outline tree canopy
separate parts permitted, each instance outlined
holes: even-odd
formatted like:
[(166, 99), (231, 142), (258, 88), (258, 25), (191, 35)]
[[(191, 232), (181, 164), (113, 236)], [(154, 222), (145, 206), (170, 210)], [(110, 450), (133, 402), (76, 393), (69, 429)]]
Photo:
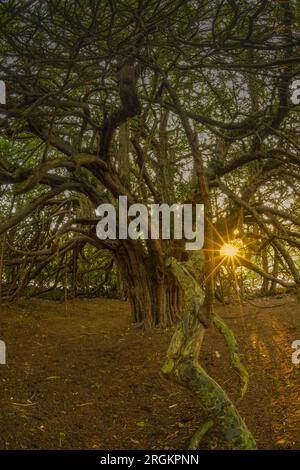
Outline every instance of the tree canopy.
[[(1, 77), (7, 85), (7, 105), (2, 105), (0, 176), (2, 195), (0, 232), (6, 234), (4, 271), (19, 273), (18, 285), (7, 280), (4, 295), (11, 296), (41, 275), (46, 277), (48, 287), (64, 277), (58, 271), (62, 257), (76, 258), (93, 257), (93, 249), (103, 248), (100, 264), (112, 253), (127, 282), (126, 244), (120, 240), (100, 241), (95, 235), (95, 207), (103, 202), (115, 203), (118, 195), (127, 195), (130, 202), (147, 202), (204, 201), (208, 212), (207, 249), (216, 251), (213, 256), (219, 265), (218, 250), (224, 240), (241, 239), (247, 248), (239, 263), (265, 279), (265, 286), (270, 283), (299, 288), (298, 254), (299, 246), (299, 107), (291, 102), (291, 84), (299, 72), (299, 11), (293, 1), (171, 1), (9, 1), (1, 5)], [(137, 248), (140, 256), (162, 270), (164, 255), (174, 252), (174, 243), (148, 241)]]

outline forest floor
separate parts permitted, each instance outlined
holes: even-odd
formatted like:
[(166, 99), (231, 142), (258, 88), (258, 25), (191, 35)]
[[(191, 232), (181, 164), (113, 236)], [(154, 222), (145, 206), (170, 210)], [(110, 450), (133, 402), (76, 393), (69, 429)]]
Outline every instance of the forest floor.
[[(182, 388), (165, 380), (160, 373), (172, 330), (143, 332), (130, 324), (130, 304), (116, 300), (100, 299), (71, 301), (66, 305), (56, 301), (33, 299), (0, 307), (0, 339), (5, 341), (7, 349), (7, 365), (0, 365), (0, 449), (186, 449), (190, 437), (203, 420), (197, 400)], [(292, 341), (300, 338), (300, 307), (292, 296), (278, 298), (256, 299), (249, 303), (223, 306), (216, 303), (216, 309), (234, 330), (239, 343), (241, 352), (250, 374), (250, 386), (245, 398), (236, 405), (257, 440), (259, 448), (300, 448), (300, 367), (292, 364)], [(202, 356), (202, 365), (226, 390), (235, 402), (238, 397), (238, 376), (230, 369), (226, 347), (220, 334), (212, 330), (206, 335)], [(202, 442), (203, 448), (210, 448), (209, 432)]]

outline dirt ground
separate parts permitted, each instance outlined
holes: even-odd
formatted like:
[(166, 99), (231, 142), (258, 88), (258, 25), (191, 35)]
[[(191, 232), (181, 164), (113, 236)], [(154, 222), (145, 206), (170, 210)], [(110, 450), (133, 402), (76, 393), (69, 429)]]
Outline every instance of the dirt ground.
[[(0, 307), (0, 339), (5, 341), (7, 348), (7, 365), (0, 365), (0, 449), (186, 449), (189, 438), (204, 419), (196, 399), (182, 388), (167, 381), (159, 374), (172, 330), (145, 333), (131, 325), (129, 304), (121, 301), (103, 299), (77, 300), (66, 305), (60, 302), (37, 299)], [(226, 306), (216, 305), (216, 309), (226, 320), (236, 334), (244, 360), (250, 373), (250, 387), (246, 396), (237, 406), (261, 449), (279, 448), (300, 449), (300, 367), (291, 363), (292, 341), (300, 338), (300, 307), (294, 298), (288, 297), (256, 300), (249, 304)], [(219, 333), (210, 330), (206, 337), (202, 355), (202, 365), (227, 391), (235, 401), (238, 396), (238, 376), (230, 369), (225, 345)], [(208, 433), (202, 444), (203, 448), (211, 448)]]

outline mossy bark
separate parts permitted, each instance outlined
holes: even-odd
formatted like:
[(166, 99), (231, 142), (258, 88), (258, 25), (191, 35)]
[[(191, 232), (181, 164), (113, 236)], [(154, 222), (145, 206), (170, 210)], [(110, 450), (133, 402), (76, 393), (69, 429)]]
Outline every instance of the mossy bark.
[[(182, 318), (171, 340), (164, 365), (162, 371), (166, 377), (188, 388), (199, 398), (202, 408), (206, 411), (220, 435), (223, 449), (256, 449), (256, 444), (254, 439), (233, 403), (222, 388), (205, 371), (199, 363), (199, 355), (206, 328), (200, 313), (204, 302), (204, 291), (186, 266), (171, 257), (167, 263), (173, 274), (181, 285), (185, 295), (184, 310)], [(200, 254), (198, 261), (198, 267), (204, 261)]]

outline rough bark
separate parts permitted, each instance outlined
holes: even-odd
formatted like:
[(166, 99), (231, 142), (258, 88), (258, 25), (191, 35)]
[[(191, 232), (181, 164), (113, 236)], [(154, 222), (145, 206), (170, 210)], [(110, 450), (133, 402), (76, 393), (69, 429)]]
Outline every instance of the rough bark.
[[(276, 252), (274, 252), (274, 258), (272, 275), (275, 279), (278, 277), (279, 269), (279, 260), (278, 256)], [(276, 288), (277, 284), (275, 280), (272, 280), (271, 283), (269, 293), (271, 295), (275, 295), (276, 293)]]
[[(263, 250), (262, 255), (262, 261), (263, 269), (267, 274), (269, 270), (268, 262), (268, 258), (267, 251), (265, 250)], [(261, 290), (261, 294), (262, 296), (266, 296), (268, 292), (269, 288), (269, 280), (265, 277), (264, 276), (262, 283)]]
[(125, 184), (129, 184), (129, 167), (130, 169), (129, 162), (129, 124), (128, 120), (120, 125), (119, 130), (119, 140), (118, 163), (118, 173), (121, 181)]
[(132, 308), (133, 321), (137, 324), (145, 329), (149, 329), (156, 326), (163, 327), (167, 327), (173, 325), (180, 317), (181, 302), (182, 296), (180, 288), (178, 284), (171, 273), (157, 268), (149, 257), (135, 245), (129, 247), (126, 243), (116, 254), (116, 259), (117, 263), (123, 283), (126, 287), (126, 292)]

